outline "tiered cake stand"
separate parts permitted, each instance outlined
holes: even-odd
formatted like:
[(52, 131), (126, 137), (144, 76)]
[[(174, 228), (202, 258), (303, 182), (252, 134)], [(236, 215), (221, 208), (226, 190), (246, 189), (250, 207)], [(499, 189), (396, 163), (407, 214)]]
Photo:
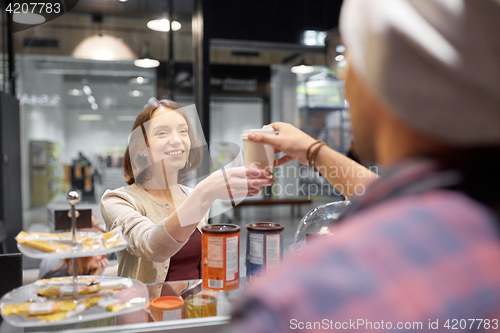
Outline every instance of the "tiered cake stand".
[[(71, 231), (72, 235), (73, 250), (65, 252), (44, 252), (18, 243), (18, 248), (22, 254), (31, 257), (40, 259), (47, 258), (72, 258), (73, 272), (73, 293), (72, 297), (74, 301), (78, 301), (84, 296), (88, 297), (91, 295), (78, 295), (78, 279), (84, 277), (92, 278), (97, 282), (102, 282), (103, 284), (115, 282), (122, 282), (126, 287), (111, 295), (123, 304), (127, 303), (128, 307), (118, 312), (111, 312), (100, 306), (96, 305), (85, 310), (73, 313), (69, 313), (66, 318), (56, 321), (46, 321), (33, 316), (23, 315), (2, 315), (3, 319), (12, 326), (24, 327), (47, 326), (52, 326), (77, 323), (87, 321), (97, 320), (124, 314), (141, 310), (146, 306), (149, 297), (147, 288), (142, 282), (128, 278), (99, 276), (77, 276), (77, 258), (111, 253), (123, 250), (127, 247), (127, 243), (111, 248), (102, 248), (91, 250), (82, 250), (81, 245), (77, 243), (77, 236), (87, 235), (89, 238), (100, 234), (88, 232), (89, 233), (77, 232), (76, 221), (77, 212), (75, 206), (79, 199), (78, 193), (72, 190), (68, 195), (68, 201), (71, 206), (70, 212), (72, 223)], [(0, 306), (3, 310), (6, 305), (27, 302), (40, 302), (40, 298), (37, 294), (39, 288), (44, 288), (43, 283), (37, 282), (17, 288), (4, 295), (0, 301)]]

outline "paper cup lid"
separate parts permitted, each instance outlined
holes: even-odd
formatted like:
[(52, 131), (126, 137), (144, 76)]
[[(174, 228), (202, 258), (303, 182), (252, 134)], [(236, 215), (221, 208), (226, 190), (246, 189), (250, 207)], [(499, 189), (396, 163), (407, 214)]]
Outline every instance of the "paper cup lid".
[(244, 130), (242, 135), (241, 136), (242, 139), (248, 139), (248, 133), (252, 133), (256, 132), (264, 134), (272, 135), (276, 135), (275, 130), (272, 126), (266, 125), (265, 125), (260, 129), (254, 129)]

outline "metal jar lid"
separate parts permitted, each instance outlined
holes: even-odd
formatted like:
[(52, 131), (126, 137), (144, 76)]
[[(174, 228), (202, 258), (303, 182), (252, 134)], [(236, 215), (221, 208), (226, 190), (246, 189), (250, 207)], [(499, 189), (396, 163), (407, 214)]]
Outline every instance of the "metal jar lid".
[(173, 310), (182, 309), (184, 306), (184, 300), (182, 297), (178, 296), (163, 296), (156, 298), (151, 301), (151, 307), (157, 309), (161, 311)]
[(201, 229), (203, 233), (218, 234), (227, 234), (236, 233), (240, 232), (240, 227), (236, 225), (230, 224), (215, 224), (211, 225), (206, 225), (201, 228)]
[(273, 231), (280, 231), (284, 229), (285, 228), (281, 225), (277, 223), (265, 222), (259, 222), (255, 223), (247, 224), (246, 228), (247, 230), (252, 231), (266, 232)]

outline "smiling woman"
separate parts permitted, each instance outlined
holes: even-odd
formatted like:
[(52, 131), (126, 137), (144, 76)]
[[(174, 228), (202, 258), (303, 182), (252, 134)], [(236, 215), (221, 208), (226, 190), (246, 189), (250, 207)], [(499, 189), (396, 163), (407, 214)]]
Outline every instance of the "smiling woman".
[(158, 108), (154, 113), (147, 130), (146, 129), (152, 160), (155, 161), (163, 160), (162, 166), (167, 174), (167, 179), (173, 176), (177, 177), (178, 170), (182, 169), (186, 164), (189, 154), (191, 146), (191, 141), (188, 132), (188, 126), (185, 118), (180, 114), (171, 110), (163, 108)]
[[(184, 181), (187, 174), (200, 166), (202, 158), (202, 144), (195, 131), (185, 110), (172, 101), (162, 100), (151, 103), (142, 110), (135, 121), (124, 159), (124, 171), (128, 186), (111, 191), (106, 191), (102, 199), (101, 210), (108, 230), (121, 226), (129, 241), (127, 251), (118, 252), (118, 275), (133, 278), (146, 283), (180, 280), (199, 279), (201, 258), (201, 235), (200, 230), (207, 222), (209, 208), (216, 199), (241, 198), (258, 194), (264, 186), (271, 184), (274, 180), (267, 178), (268, 171), (240, 168), (229, 168), (225, 170), (225, 178), (221, 171), (216, 171), (199, 183), (193, 190), (177, 183)], [(158, 296), (162, 290), (155, 290), (152, 296)]]
[[(153, 155), (148, 152), (152, 149), (149, 142), (153, 143), (153, 147), (169, 138), (174, 127), (181, 126), (178, 130), (187, 131), (187, 141), (184, 134), (179, 134), (184, 137), (183, 146), (189, 141), (189, 147), (187, 148), (183, 167), (178, 172), (178, 181), (182, 182), (188, 173), (196, 169), (200, 166), (202, 158), (202, 145), (194, 130), (190, 120), (185, 110), (178, 104), (169, 100), (162, 100), (153, 102), (146, 106), (137, 117), (135, 121), (127, 149), (124, 156), (124, 169), (126, 180), (129, 185), (136, 183), (143, 184), (152, 178), (152, 172), (149, 167), (159, 161), (164, 160), (166, 152), (161, 151), (159, 155)], [(158, 146), (160, 150), (167, 147)], [(169, 149), (174, 149), (174, 145)]]

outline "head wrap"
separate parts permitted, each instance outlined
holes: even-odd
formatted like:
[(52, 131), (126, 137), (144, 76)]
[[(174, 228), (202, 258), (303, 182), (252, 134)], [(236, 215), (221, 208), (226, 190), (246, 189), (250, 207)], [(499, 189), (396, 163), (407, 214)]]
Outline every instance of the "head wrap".
[(340, 22), (341, 36), (348, 50), (350, 63), (356, 72), (372, 91), (396, 113), (398, 117), (415, 129), (441, 140), (446, 143), (459, 146), (500, 145), (500, 0), (344, 0)]

